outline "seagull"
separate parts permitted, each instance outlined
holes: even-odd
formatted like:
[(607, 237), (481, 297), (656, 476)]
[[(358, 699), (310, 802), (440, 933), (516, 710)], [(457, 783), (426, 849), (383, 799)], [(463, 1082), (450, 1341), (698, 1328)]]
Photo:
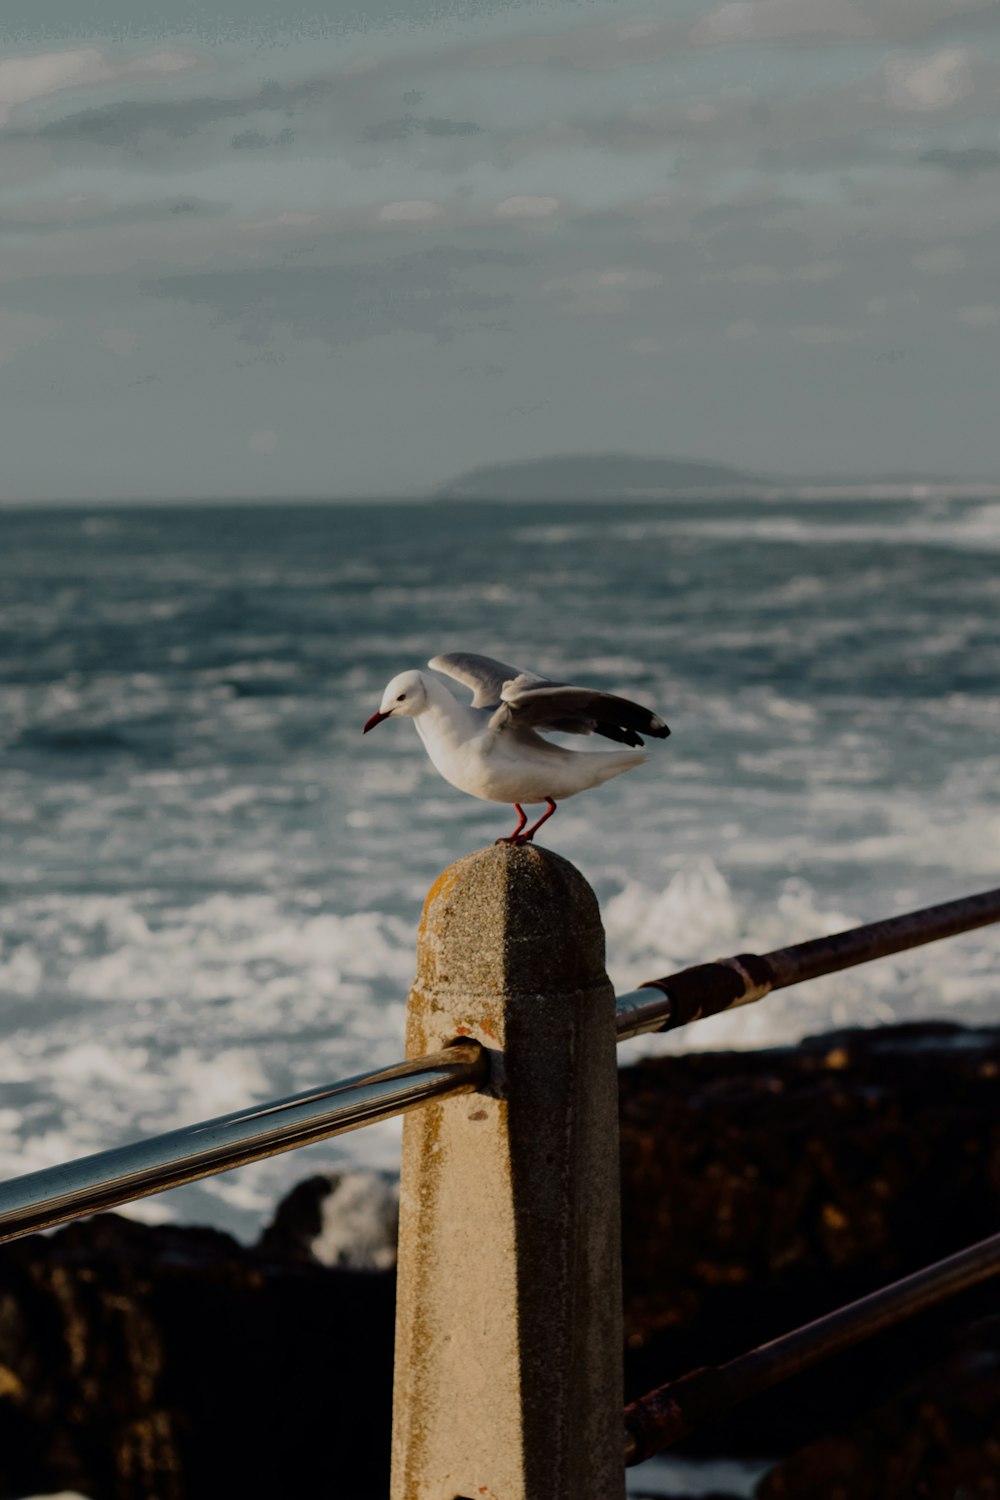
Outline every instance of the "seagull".
[[(365, 734), (387, 718), (412, 718), (435, 769), (454, 787), (480, 799), (513, 804), (520, 820), (510, 835), (496, 842), (521, 845), (531, 841), (562, 800), (598, 785), (647, 761), (640, 732), (662, 739), (671, 733), (659, 716), (629, 700), (597, 690), (560, 683), (485, 656), (468, 653), (450, 653), (432, 657), (427, 666), (473, 690), (471, 705), (461, 704), (439, 678), (415, 669), (398, 674), (386, 686), (379, 709), (362, 727)], [(595, 733), (631, 748), (625, 750), (585, 753), (569, 750), (541, 737), (539, 729), (582, 735)], [(530, 828), (523, 804), (546, 803), (546, 810)]]

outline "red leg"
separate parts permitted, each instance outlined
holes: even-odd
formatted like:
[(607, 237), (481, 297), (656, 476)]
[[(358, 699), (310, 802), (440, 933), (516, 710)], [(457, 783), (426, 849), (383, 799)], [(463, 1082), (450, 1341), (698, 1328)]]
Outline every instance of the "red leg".
[(524, 828), (527, 821), (527, 816), (520, 804), (515, 803), (514, 805), (520, 820), (510, 836), (496, 840), (497, 843), (508, 843), (517, 844), (523, 841), (521, 830)]
[(556, 802), (551, 798), (547, 798), (547, 809), (534, 825), (520, 836), (519, 842), (527, 842), (532, 840), (535, 834), (548, 819), (553, 815), (556, 810), (557, 806)]

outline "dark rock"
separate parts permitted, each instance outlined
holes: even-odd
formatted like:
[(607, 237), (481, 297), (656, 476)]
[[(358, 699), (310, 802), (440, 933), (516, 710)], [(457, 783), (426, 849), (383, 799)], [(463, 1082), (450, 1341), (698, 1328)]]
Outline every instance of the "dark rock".
[(757, 1500), (957, 1500), (1000, 1500), (1000, 1317), (968, 1326), (952, 1339), (951, 1355), (894, 1394), (843, 1432), (826, 1435), (780, 1464), (765, 1477), (757, 1491)]
[(261, 1234), (257, 1247), (264, 1253), (358, 1270), (387, 1270), (395, 1266), (399, 1211), (399, 1180), (371, 1171), (354, 1170), (318, 1174), (298, 1184), (281, 1200), (270, 1223)]
[(215, 1231), (143, 1225), (104, 1214), (47, 1238), (31, 1237), (0, 1251), (0, 1495), (75, 1488), (100, 1500), (179, 1500), (226, 1496), (265, 1497), (317, 1490), (342, 1500), (366, 1500), (387, 1490), (394, 1279), (388, 1274), (357, 1274), (299, 1263), (271, 1261)]
[(788, 1048), (751, 1053), (692, 1054), (643, 1062), (620, 1075), (626, 1290), (630, 1333), (644, 1339), (658, 1328), (697, 1326), (707, 1314), (718, 1325), (720, 1303), (731, 1302), (743, 1318), (759, 1308), (766, 1290), (769, 1320), (777, 1298), (792, 1310), (817, 1308), (831, 1288), (858, 1293), (994, 1231), (1000, 1219), (1000, 1118), (997, 1107), (1000, 1066), (1000, 1032), (937, 1025), (835, 1033)]
[[(621, 1082), (625, 1302), (630, 1397), (701, 1364), (723, 1361), (996, 1231), (1000, 1218), (1000, 1030), (927, 1024), (835, 1033), (786, 1048), (752, 1053), (695, 1054), (647, 1061), (623, 1072)], [(719, 1441), (747, 1451), (781, 1452), (791, 1439), (808, 1439), (853, 1401), (859, 1409), (881, 1382), (898, 1376), (903, 1341), (890, 1335), (754, 1402), (718, 1429)], [(907, 1326), (906, 1347), (926, 1331), (933, 1349), (934, 1315)]]
[(325, 1203), (334, 1189), (335, 1174), (317, 1174), (296, 1184), (279, 1202), (271, 1221), (262, 1232), (257, 1242), (258, 1248), (265, 1253), (290, 1258), (309, 1261), (316, 1259), (315, 1248), (322, 1232)]

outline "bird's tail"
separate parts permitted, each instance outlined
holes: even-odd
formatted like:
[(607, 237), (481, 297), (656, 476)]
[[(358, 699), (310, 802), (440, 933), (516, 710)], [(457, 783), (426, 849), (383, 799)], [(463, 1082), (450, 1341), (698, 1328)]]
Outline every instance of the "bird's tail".
[(631, 751), (593, 752), (587, 756), (588, 761), (592, 759), (599, 763), (595, 768), (598, 774), (595, 784), (601, 784), (646, 762), (649, 758), (648, 754), (642, 751)]

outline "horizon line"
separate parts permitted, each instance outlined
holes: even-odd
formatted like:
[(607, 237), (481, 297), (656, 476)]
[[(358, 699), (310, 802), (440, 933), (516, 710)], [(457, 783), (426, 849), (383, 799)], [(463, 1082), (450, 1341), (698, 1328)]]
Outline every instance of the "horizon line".
[(763, 501), (841, 499), (908, 500), (942, 498), (1000, 498), (1000, 481), (972, 480), (882, 480), (874, 477), (867, 479), (818, 480), (679, 487), (645, 490), (625, 489), (601, 495), (547, 495), (471, 494), (442, 487), (432, 491), (404, 492), (274, 494), (126, 495), (53, 496), (29, 498), (0, 497), (0, 511), (20, 511), (32, 509), (226, 506), (302, 506), (384, 504), (430, 505), (437, 504), (573, 504), (654, 503), (687, 500), (719, 501), (743, 499)]

